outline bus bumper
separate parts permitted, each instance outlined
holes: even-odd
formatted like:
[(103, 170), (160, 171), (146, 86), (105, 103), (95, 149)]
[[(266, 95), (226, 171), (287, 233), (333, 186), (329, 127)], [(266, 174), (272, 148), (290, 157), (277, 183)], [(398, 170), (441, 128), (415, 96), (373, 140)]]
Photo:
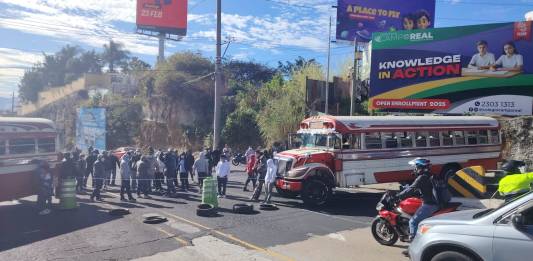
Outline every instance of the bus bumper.
[(290, 181), (283, 179), (278, 179), (276, 182), (277, 187), (283, 190), (297, 192), (302, 190), (302, 182), (300, 181)]

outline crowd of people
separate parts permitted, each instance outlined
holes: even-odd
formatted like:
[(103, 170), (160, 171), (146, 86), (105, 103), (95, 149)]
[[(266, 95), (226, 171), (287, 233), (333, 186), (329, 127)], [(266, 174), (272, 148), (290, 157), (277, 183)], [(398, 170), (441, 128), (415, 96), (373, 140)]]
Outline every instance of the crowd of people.
[[(160, 195), (174, 198), (179, 189), (183, 192), (192, 192), (191, 186), (197, 183), (201, 192), (205, 178), (214, 176), (217, 180), (217, 190), (219, 199), (225, 197), (228, 178), (231, 173), (231, 150), (227, 145), (221, 150), (203, 149), (195, 159), (191, 150), (180, 152), (174, 149), (162, 150), (156, 150), (150, 147), (143, 153), (140, 149), (127, 151), (123, 153), (114, 153), (110, 151), (99, 151), (90, 147), (84, 155), (79, 149), (71, 153), (64, 153), (60, 168), (60, 178), (76, 178), (76, 193), (82, 193), (87, 189), (88, 179), (92, 180), (92, 192), (89, 197), (93, 201), (102, 201), (101, 192), (109, 189), (113, 186), (118, 186), (117, 178), (120, 178), (120, 200), (135, 202), (136, 198), (132, 195), (137, 194), (137, 198), (151, 198), (151, 195)], [(247, 163), (246, 170), (248, 177), (242, 190), (247, 191), (250, 181), (253, 186), (253, 192), (250, 199), (258, 201), (264, 186), (265, 192), (265, 203), (270, 203), (277, 169), (271, 153), (266, 150), (254, 150), (250, 147), (246, 152)], [(43, 183), (47, 186), (45, 190), (50, 191), (49, 177), (41, 173)], [(49, 214), (49, 205), (40, 204), (40, 208), (45, 210), (43, 214)], [(44, 202), (48, 202), (48, 197), (52, 195), (51, 191), (44, 197)]]

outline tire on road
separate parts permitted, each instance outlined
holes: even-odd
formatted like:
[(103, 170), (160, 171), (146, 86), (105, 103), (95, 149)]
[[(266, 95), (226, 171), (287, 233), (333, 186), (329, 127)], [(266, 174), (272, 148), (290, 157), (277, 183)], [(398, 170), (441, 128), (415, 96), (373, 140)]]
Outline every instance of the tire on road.
[(311, 178), (305, 181), (304, 180), (303, 188), (301, 194), (304, 204), (310, 207), (318, 207), (326, 205), (332, 195), (332, 188), (323, 180), (319, 178)]
[[(388, 221), (383, 218), (379, 217), (376, 217), (372, 222), (371, 227), (371, 231), (374, 238), (377, 242), (381, 244), (386, 246), (390, 246), (394, 245), (397, 241), (399, 237), (395, 230), (394, 229)], [(383, 228), (387, 230), (386, 232), (388, 237), (385, 236), (384, 233), (380, 232), (380, 228)]]
[(232, 209), (234, 213), (244, 214), (248, 214), (253, 213), (254, 208), (253, 204), (247, 204), (237, 203), (239, 204), (234, 204)]
[(431, 261), (473, 261), (475, 260), (471, 257), (462, 253), (454, 251), (445, 251), (440, 253), (439, 253), (432, 257)]
[(168, 221), (168, 219), (164, 217), (160, 216), (148, 216), (150, 217), (146, 217), (143, 221), (143, 223), (152, 224), (159, 224)]
[(279, 208), (274, 204), (268, 204), (262, 203), (264, 204), (260, 204), (259, 209), (262, 210), (272, 211), (273, 210), (278, 210)]
[(217, 213), (216, 210), (213, 205), (209, 204), (199, 204), (197, 208), (196, 213), (198, 216), (209, 217), (213, 216)]

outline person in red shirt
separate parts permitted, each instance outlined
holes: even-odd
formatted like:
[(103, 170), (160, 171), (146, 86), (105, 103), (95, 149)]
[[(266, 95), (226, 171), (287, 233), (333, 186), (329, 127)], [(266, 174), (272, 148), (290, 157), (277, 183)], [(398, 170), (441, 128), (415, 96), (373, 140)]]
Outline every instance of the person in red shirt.
[(246, 169), (248, 176), (248, 177), (244, 185), (243, 191), (249, 191), (247, 188), (251, 180), (253, 187), (252, 191), (253, 190), (254, 190), (256, 186), (257, 176), (255, 170), (256, 159), (259, 152), (255, 152), (257, 153), (250, 155), (249, 159), (248, 160)]

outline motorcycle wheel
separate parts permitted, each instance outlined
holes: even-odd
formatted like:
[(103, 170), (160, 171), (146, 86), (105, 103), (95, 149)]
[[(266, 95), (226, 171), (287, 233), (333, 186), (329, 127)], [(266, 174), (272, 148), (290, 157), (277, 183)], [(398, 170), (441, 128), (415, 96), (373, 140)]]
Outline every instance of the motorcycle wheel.
[(239, 162), (234, 158), (235, 159), (231, 159), (233, 160), (231, 161), (234, 166), (238, 166), (239, 164)]
[(386, 246), (390, 246), (394, 245), (397, 241), (399, 237), (397, 233), (387, 220), (384, 219), (380, 217), (376, 217), (373, 221), (371, 227), (372, 234), (376, 241), (381, 244)]

